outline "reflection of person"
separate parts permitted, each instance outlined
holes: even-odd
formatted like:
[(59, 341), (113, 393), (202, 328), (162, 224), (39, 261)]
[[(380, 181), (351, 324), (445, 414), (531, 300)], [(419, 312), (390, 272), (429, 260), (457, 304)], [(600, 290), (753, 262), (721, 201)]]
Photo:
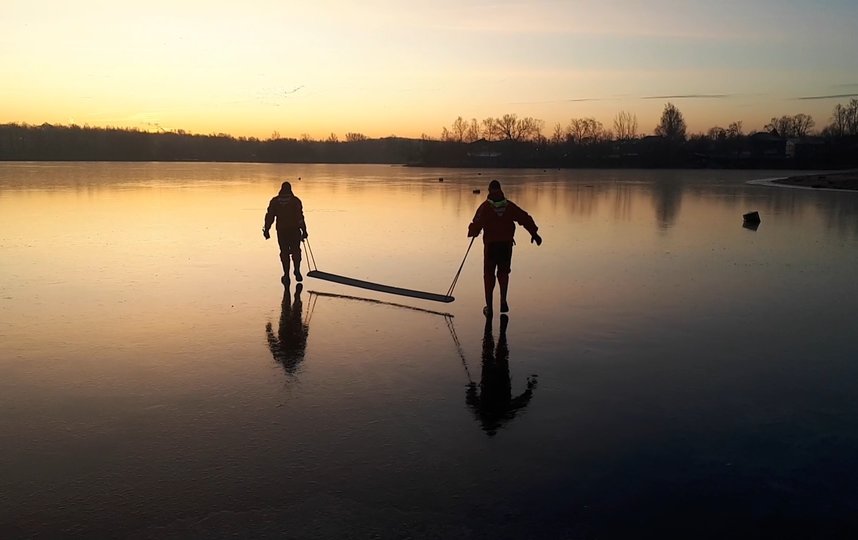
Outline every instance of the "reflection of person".
[(466, 402), (482, 424), (483, 429), (492, 437), (507, 422), (513, 419), (518, 411), (526, 407), (531, 399), (536, 381), (528, 377), (526, 390), (516, 397), (512, 397), (509, 369), (509, 351), (507, 343), (506, 332), (509, 319), (507, 315), (500, 315), (500, 335), (496, 348), (492, 332), (491, 319), (486, 320), (483, 340), (481, 380), (478, 389), (476, 384), (471, 381), (466, 392)]
[(298, 366), (304, 357), (309, 328), (302, 320), (303, 307), (301, 297), (303, 284), (297, 284), (293, 301), (288, 286), (284, 291), (281, 309), (281, 315), (276, 336), (270, 322), (266, 324), (266, 331), (269, 348), (275, 361), (281, 365), (288, 374), (294, 374)]
[(505, 198), (499, 181), (493, 179), (489, 185), (489, 193), (487, 199), (478, 208), (468, 230), (468, 236), (475, 237), (483, 230), (484, 254), (484, 281), (486, 305), (483, 311), (489, 317), (493, 310), (493, 294), (497, 272), (497, 281), (500, 286), (500, 310), (503, 314), (508, 311), (507, 295), (515, 228), (515, 223), (522, 225), (531, 235), (531, 241), (541, 246), (542, 239), (537, 233), (538, 228), (533, 219), (527, 212)]
[(263, 234), (266, 240), (270, 238), (269, 229), (276, 219), (276, 228), (278, 241), (280, 249), (280, 257), (284, 274), (281, 280), (284, 284), (289, 283), (290, 257), (294, 265), (294, 274), (297, 281), (302, 281), (302, 276), (300, 272), (301, 252), (300, 246), (302, 239), (306, 239), (308, 235), (301, 200), (292, 193), (290, 182), (283, 182), (278, 195), (271, 199), (264, 220)]

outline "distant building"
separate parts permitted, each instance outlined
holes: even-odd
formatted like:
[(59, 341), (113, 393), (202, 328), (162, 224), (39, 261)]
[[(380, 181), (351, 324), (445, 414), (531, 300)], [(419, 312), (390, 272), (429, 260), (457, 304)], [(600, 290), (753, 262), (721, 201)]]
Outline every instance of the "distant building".
[(497, 165), (503, 154), (500, 150), (500, 144), (496, 142), (486, 140), (485, 138), (469, 143), (466, 155), (470, 164), (477, 166), (492, 166)]
[(762, 132), (752, 134), (748, 137), (749, 149), (752, 156), (756, 158), (773, 159), (785, 159), (787, 156), (787, 139), (770, 133)]

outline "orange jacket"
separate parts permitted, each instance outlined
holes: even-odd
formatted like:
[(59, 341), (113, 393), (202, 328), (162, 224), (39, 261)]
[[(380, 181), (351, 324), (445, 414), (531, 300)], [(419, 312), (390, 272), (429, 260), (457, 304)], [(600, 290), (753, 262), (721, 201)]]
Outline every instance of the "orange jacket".
[(468, 228), (468, 236), (478, 236), (482, 229), (484, 243), (506, 241), (514, 241), (515, 223), (521, 224), (533, 237), (537, 232), (538, 228), (533, 219), (528, 213), (512, 202), (505, 199), (494, 201), (487, 199), (477, 209), (473, 219)]

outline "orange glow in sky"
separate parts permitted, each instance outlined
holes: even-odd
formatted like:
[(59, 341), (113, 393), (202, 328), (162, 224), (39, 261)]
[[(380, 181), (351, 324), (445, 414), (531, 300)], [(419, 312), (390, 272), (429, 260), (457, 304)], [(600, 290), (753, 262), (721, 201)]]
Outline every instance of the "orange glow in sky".
[(820, 5), (772, 0), (701, 2), (696, 0), (610, 1), (475, 1), (441, 0), (419, 4), (391, 0), (310, 2), (251, 0), (243, 2), (154, 0), (145, 4), (103, 1), (5, 0), (0, 25), (0, 122), (50, 123), (174, 130), (267, 138), (275, 131), (287, 137), (325, 138), (331, 133), (359, 132), (371, 137), (437, 135), (457, 117), (481, 119), (510, 113), (543, 119), (547, 136), (555, 124), (592, 116), (609, 127), (619, 110), (636, 113), (641, 133), (651, 133), (667, 100), (679, 106), (692, 133), (741, 119), (747, 131), (759, 129), (774, 115), (810, 113), (819, 129), (828, 123), (833, 106), (858, 96), (858, 4), (850, 0), (829, 0)]

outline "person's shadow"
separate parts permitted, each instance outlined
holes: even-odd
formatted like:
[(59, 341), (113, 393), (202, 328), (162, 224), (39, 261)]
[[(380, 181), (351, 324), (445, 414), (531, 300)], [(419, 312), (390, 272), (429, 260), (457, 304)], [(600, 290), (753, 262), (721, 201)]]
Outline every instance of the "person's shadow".
[(270, 322), (266, 324), (266, 330), (268, 345), (274, 360), (283, 368), (288, 375), (294, 375), (299, 365), (304, 359), (309, 327), (302, 319), (303, 305), (301, 298), (301, 293), (304, 285), (297, 283), (293, 299), (289, 286), (285, 287), (281, 307), (281, 315), (276, 335)]
[(483, 337), (481, 381), (478, 385), (471, 381), (466, 391), (466, 402), (481, 424), (484, 431), (490, 436), (496, 435), (497, 431), (514, 418), (518, 412), (525, 408), (531, 400), (536, 383), (535, 379), (528, 377), (526, 388), (519, 396), (513, 397), (509, 369), (509, 351), (506, 334), (509, 317), (503, 313), (500, 317), (500, 334), (496, 347), (492, 331), (492, 318), (487, 318)]

